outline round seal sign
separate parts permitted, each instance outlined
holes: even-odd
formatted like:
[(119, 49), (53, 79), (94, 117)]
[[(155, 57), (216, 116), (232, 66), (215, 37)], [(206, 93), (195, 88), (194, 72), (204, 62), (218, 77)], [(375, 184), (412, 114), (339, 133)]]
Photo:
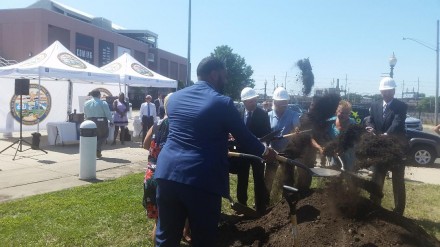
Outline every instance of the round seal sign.
[(132, 63), (131, 66), (134, 71), (142, 75), (152, 77), (154, 76), (148, 69), (141, 65), (137, 63)]
[(85, 64), (77, 58), (69, 53), (63, 52), (58, 55), (58, 59), (64, 64), (71, 67), (79, 69), (85, 69), (87, 68)]
[(11, 98), (10, 105), (10, 110), (13, 116), (16, 121), (20, 122), (20, 108), (22, 108), (22, 123), (25, 125), (35, 125), (39, 122), (43, 121), (48, 115), (50, 111), (51, 107), (51, 97), (49, 91), (43, 86), (39, 86), (36, 84), (30, 84), (29, 95), (22, 95), (22, 107), (20, 104), (20, 95), (15, 95)]

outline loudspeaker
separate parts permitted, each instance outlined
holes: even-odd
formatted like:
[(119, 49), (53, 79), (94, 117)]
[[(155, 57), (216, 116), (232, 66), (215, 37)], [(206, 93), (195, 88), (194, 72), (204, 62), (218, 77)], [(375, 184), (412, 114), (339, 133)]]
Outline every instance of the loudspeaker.
[(15, 95), (29, 95), (30, 80), (28, 79), (15, 79)]

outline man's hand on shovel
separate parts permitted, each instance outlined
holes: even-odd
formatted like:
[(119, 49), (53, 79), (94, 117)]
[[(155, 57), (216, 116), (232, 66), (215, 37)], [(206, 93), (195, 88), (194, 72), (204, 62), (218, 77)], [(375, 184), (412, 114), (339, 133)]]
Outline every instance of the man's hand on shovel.
[(270, 147), (266, 147), (266, 149), (264, 153), (262, 158), (267, 162), (272, 163), (276, 161), (277, 159), (276, 160), (277, 155), (278, 155), (276, 151)]

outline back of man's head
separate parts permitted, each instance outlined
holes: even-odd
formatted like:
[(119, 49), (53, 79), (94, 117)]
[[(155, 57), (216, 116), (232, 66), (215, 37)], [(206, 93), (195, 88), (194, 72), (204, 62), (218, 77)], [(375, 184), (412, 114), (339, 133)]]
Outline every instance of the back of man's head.
[(90, 93), (91, 96), (94, 97), (98, 97), (99, 99), (100, 95), (100, 91), (98, 90), (92, 90)]
[(199, 79), (200, 80), (205, 79), (212, 71), (225, 69), (225, 64), (219, 59), (215, 57), (211, 56), (210, 56), (203, 59), (202, 59), (197, 68), (197, 75)]

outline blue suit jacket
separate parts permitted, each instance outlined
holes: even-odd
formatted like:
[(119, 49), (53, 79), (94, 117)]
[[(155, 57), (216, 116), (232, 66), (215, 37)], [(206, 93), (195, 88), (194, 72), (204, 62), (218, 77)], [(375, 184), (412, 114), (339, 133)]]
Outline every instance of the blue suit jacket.
[(264, 146), (246, 127), (231, 99), (217, 92), (207, 82), (198, 82), (194, 85), (178, 91), (170, 96), (167, 107), (167, 113), (169, 120), (169, 133), (167, 141), (159, 155), (155, 174), (155, 178), (168, 180), (193, 186), (215, 194), (229, 196), (229, 166), (227, 158), (228, 148), (227, 149), (228, 133), (232, 134), (245, 153), (261, 156), (264, 150)]

